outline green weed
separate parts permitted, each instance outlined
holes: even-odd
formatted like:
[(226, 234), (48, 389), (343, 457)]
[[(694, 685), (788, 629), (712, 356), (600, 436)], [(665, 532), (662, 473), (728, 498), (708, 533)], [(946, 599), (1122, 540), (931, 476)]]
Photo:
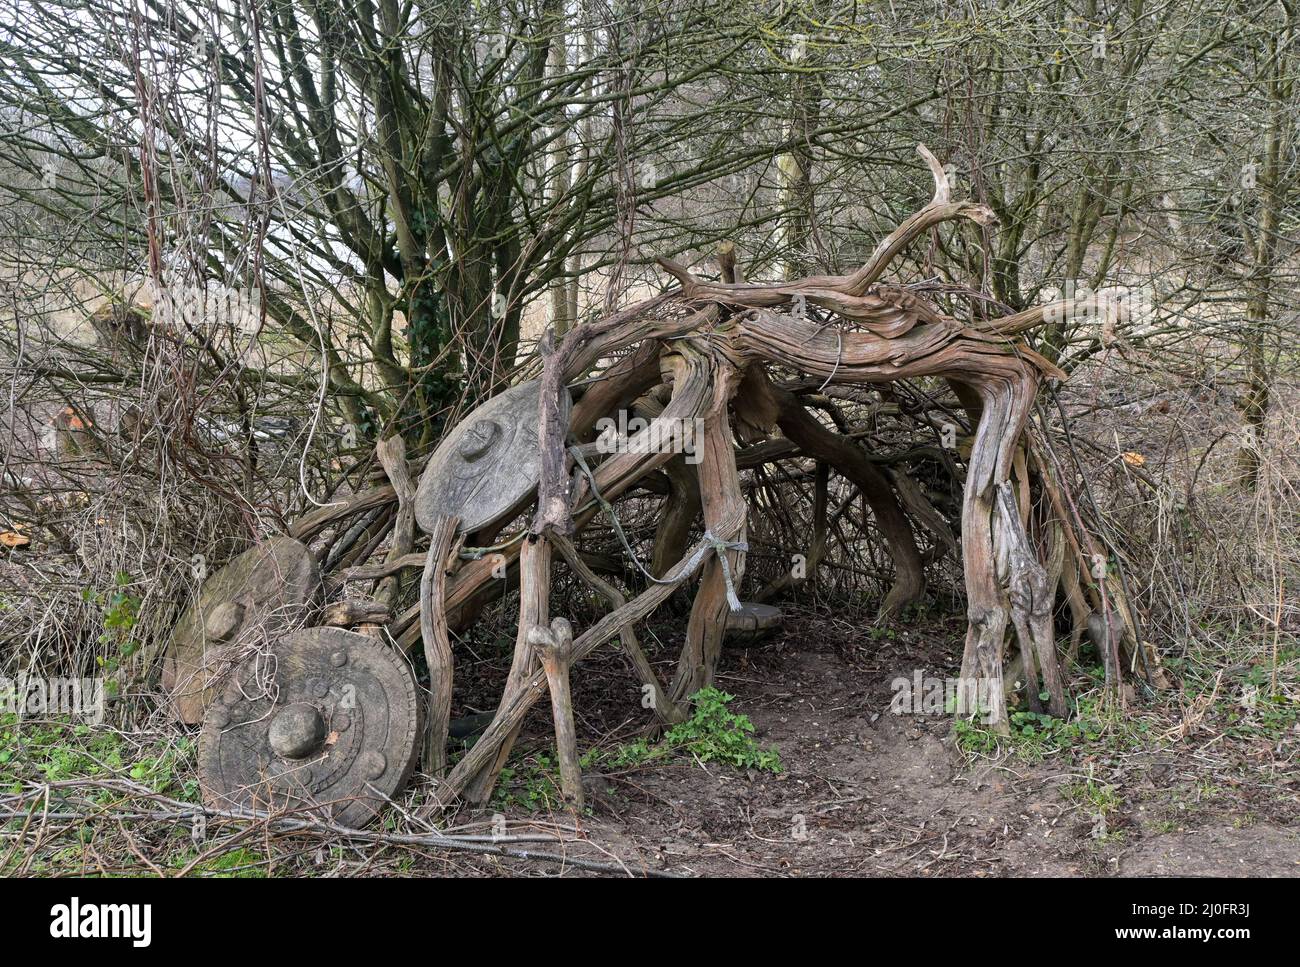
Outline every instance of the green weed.
[(693, 695), (694, 710), (691, 718), (672, 727), (659, 743), (652, 746), (644, 739), (620, 746), (609, 752), (590, 751), (584, 758), (584, 765), (598, 765), (609, 768), (626, 768), (685, 754), (691, 755), (703, 762), (718, 761), (736, 767), (778, 773), (783, 769), (776, 748), (760, 746), (753, 735), (755, 728), (747, 716), (732, 711), (727, 707), (735, 697), (710, 686)]

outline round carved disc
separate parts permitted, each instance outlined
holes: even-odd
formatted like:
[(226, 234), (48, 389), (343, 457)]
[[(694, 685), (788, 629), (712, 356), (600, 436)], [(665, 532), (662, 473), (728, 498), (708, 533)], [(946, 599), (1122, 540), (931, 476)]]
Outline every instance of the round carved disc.
[[(509, 389), (474, 410), (445, 437), (428, 461), (417, 489), (415, 508), (416, 520), (423, 531), (431, 532), (439, 516), (454, 515), (460, 518), (459, 528), (464, 532), (474, 531), (496, 520), (527, 496), (536, 487), (540, 474), (539, 443), (539, 381), (534, 380)], [(566, 392), (562, 404), (566, 412), (570, 401)]]
[(251, 656), (233, 673), (205, 715), (199, 745), (199, 777), (204, 801), (211, 809), (307, 810), (354, 829), (365, 825), (409, 780), (416, 762), (423, 715), (413, 675), (400, 653), (376, 638), (334, 627), (316, 627), (288, 633), (267, 653)]
[(303, 543), (286, 536), (277, 536), (241, 554), (206, 579), (196, 600), (184, 611), (176, 625), (164, 659), (162, 685), (171, 695), (181, 720), (191, 725), (201, 721), (216, 685), (229, 670), (232, 659), (246, 642), (275, 635), (300, 623), (320, 587), (321, 577), (315, 557)]
[(783, 614), (780, 609), (770, 605), (742, 601), (740, 610), (726, 613), (725, 638), (739, 642), (747, 642), (756, 640), (779, 628), (783, 622)]

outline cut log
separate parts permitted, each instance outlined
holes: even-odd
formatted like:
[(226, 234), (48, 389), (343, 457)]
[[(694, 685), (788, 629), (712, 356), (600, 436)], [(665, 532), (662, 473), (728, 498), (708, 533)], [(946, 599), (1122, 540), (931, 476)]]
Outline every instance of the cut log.
[(363, 624), (373, 624), (382, 625), (388, 622), (390, 615), (388, 606), (382, 602), (371, 599), (357, 598), (349, 598), (324, 607), (319, 621), (321, 625), (347, 628)]
[(728, 642), (750, 644), (780, 629), (783, 623), (783, 614), (780, 609), (773, 606), (754, 602), (742, 602), (740, 610), (728, 613), (726, 620), (726, 638)]

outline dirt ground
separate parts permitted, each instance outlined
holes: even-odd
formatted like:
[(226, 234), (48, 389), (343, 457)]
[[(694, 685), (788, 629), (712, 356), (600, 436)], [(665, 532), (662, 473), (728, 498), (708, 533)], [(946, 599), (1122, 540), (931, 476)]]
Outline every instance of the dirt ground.
[[(1171, 698), (1140, 702), (1115, 718), (1129, 725), (1062, 752), (1023, 749), (971, 756), (950, 735), (950, 717), (891, 713), (892, 681), (919, 668), (927, 675), (955, 675), (964, 625), (960, 617), (933, 619), (875, 638), (831, 615), (798, 618), (774, 641), (725, 653), (718, 686), (738, 696), (730, 707), (751, 717), (759, 743), (778, 748), (785, 771), (776, 775), (679, 757), (664, 763), (586, 776), (588, 814), (577, 826), (585, 843), (571, 846), (572, 855), (621, 863), (632, 872), (651, 870), (694, 876), (1295, 876), (1300, 875), (1300, 735), (1293, 724), (1283, 735), (1233, 738), (1209, 725), (1178, 738), (1183, 712)], [(625, 675), (616, 659), (587, 668), (582, 687), (590, 691)], [(516, 804), (503, 810), (513, 829), (543, 817)], [(598, 735), (608, 724), (586, 720), (587, 731)]]
[[(549, 710), (543, 701), (530, 714), (490, 807), (456, 814), (444, 830), (533, 855), (528, 859), (440, 849), (408, 837), (434, 834), (418, 817), (431, 789), (419, 778), (363, 839), (256, 829), (215, 821), (204, 840), (193, 842), (194, 734), (170, 724), (139, 732), (29, 723), (0, 727), (1, 800), (26, 786), (38, 796), (0, 828), (0, 872), (16, 875), (312, 876), (318, 877), (634, 875), (719, 876), (1300, 876), (1300, 705), (1290, 696), (1270, 705), (1242, 701), (1274, 666), (1244, 650), (1168, 659), (1174, 691), (1139, 698), (1124, 709), (1100, 709), (1087, 666), (1072, 669), (1071, 689), (1080, 714), (1070, 723), (1012, 718), (1018, 733), (997, 743), (983, 730), (955, 733), (945, 714), (896, 714), (891, 708), (896, 678), (956, 676), (966, 621), (954, 610), (880, 627), (833, 608), (800, 612), (788, 605), (786, 628), (764, 643), (725, 649), (717, 685), (735, 698), (724, 709), (749, 717), (757, 747), (780, 753), (780, 770), (741, 768), (699, 755), (704, 747), (661, 739), (639, 744), (651, 717), (626, 657), (608, 647), (577, 666), (574, 684), (587, 804), (576, 819), (560, 807)], [(455, 714), (491, 709), (509, 663), (511, 627), (509, 621), (460, 643)], [(682, 637), (684, 606), (645, 626), (642, 643), (665, 677)], [(1300, 654), (1289, 642), (1279, 653), (1280, 692), (1293, 697)], [(140, 822), (141, 813), (166, 806), (184, 810)], [(149, 789), (169, 797), (166, 803), (139, 794)]]

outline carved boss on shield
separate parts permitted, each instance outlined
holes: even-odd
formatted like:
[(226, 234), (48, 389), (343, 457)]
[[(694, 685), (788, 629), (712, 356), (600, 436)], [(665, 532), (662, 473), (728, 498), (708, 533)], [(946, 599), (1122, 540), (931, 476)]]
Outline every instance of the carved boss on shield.
[[(431, 532), (440, 516), (458, 516), (462, 532), (472, 532), (499, 520), (534, 494), (540, 471), (538, 424), (539, 381), (533, 381), (514, 387), (477, 408), (448, 434), (430, 458), (421, 478), (416, 496), (416, 520), (423, 531)], [(567, 409), (567, 394), (562, 402)]]
[(206, 711), (199, 749), (199, 774), (205, 802), (212, 809), (305, 810), (349, 827), (360, 827), (373, 818), (394, 793), (403, 788), (414, 770), (423, 717), (414, 677), (401, 653), (376, 638), (338, 628), (316, 627), (287, 634), (270, 652), (253, 655), (228, 678), (221, 694)]
[(176, 625), (163, 664), (163, 685), (172, 697), (178, 716), (189, 725), (201, 721), (214, 689), (244, 645), (271, 640), (281, 632), (300, 623), (320, 589), (320, 570), (310, 548), (287, 536), (275, 536), (235, 558), (205, 581), (196, 600), (183, 612)]

